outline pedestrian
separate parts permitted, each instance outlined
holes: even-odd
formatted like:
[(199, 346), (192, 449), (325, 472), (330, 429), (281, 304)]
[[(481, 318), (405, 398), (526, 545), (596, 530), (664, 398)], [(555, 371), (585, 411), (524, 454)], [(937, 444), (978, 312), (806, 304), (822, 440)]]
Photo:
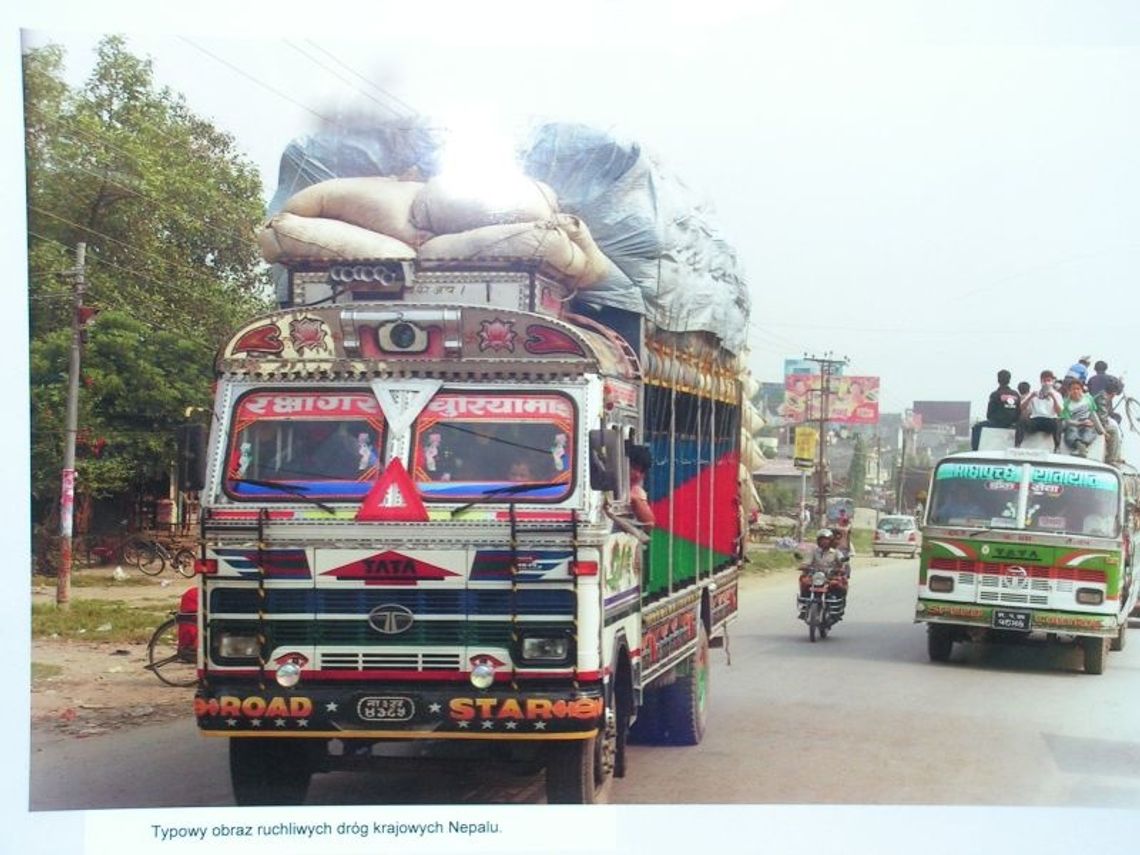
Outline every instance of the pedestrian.
[(1018, 393), (1010, 387), (1011, 373), (1005, 369), (997, 371), (998, 386), (989, 395), (985, 420), (974, 424), (971, 431), (971, 450), (978, 450), (982, 430), (987, 427), (1007, 429), (1016, 427), (1020, 414)]

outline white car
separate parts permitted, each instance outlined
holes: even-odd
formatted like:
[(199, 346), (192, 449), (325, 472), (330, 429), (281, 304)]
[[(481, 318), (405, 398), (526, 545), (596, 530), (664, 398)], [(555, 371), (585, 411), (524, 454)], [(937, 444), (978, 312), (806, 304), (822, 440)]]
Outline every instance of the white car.
[(891, 515), (881, 517), (874, 533), (872, 549), (875, 556), (883, 556), (900, 553), (912, 558), (917, 554), (920, 547), (920, 536), (915, 517), (907, 515)]

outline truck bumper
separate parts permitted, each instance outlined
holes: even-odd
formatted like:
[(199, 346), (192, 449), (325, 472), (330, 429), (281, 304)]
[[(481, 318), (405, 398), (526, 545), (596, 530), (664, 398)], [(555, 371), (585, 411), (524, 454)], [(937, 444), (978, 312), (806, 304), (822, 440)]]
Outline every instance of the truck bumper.
[[(919, 599), (916, 607), (915, 622), (941, 624), (983, 629), (1051, 633), (1080, 636), (1115, 637), (1119, 632), (1122, 618), (1116, 614), (1096, 614), (1067, 612), (1052, 610), (1034, 610), (1012, 606), (998, 606)], [(1017, 622), (1024, 620), (1024, 627)]]
[(603, 721), (604, 704), (601, 686), (520, 691), (503, 686), (482, 691), (465, 684), (426, 686), (415, 684), (387, 684), (383, 686), (311, 684), (287, 690), (268, 682), (263, 686), (248, 681), (211, 681), (195, 694), (194, 709), (200, 730), (207, 735), (265, 737), (408, 739), (560, 740), (589, 738), (599, 731)]

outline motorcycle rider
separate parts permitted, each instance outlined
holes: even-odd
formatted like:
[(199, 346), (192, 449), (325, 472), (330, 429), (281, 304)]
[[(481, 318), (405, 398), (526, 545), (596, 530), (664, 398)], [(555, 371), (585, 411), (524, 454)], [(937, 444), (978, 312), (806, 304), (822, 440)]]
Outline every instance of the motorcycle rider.
[[(825, 528), (817, 531), (816, 544), (806, 562), (801, 566), (800, 587), (800, 597), (808, 597), (810, 590), (811, 573), (816, 570), (823, 570), (830, 576), (833, 571), (837, 571), (843, 578), (843, 586), (837, 586), (837, 592), (845, 599), (847, 590), (846, 579), (849, 574), (846, 564), (846, 556), (835, 545), (835, 537), (831, 529)], [(801, 617), (803, 611), (801, 606)]]

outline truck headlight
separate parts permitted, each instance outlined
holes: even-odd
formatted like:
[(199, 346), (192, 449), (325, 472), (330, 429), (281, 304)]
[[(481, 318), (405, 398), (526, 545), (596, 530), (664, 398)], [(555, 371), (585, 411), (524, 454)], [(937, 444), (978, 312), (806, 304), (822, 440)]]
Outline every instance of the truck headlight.
[(570, 646), (569, 637), (563, 634), (557, 635), (528, 635), (523, 637), (520, 651), (522, 660), (528, 662), (562, 662), (566, 660), (569, 654)]
[(256, 659), (260, 651), (258, 637), (254, 634), (247, 632), (234, 632), (222, 630), (214, 633), (214, 639), (215, 649), (218, 657), (224, 659)]

